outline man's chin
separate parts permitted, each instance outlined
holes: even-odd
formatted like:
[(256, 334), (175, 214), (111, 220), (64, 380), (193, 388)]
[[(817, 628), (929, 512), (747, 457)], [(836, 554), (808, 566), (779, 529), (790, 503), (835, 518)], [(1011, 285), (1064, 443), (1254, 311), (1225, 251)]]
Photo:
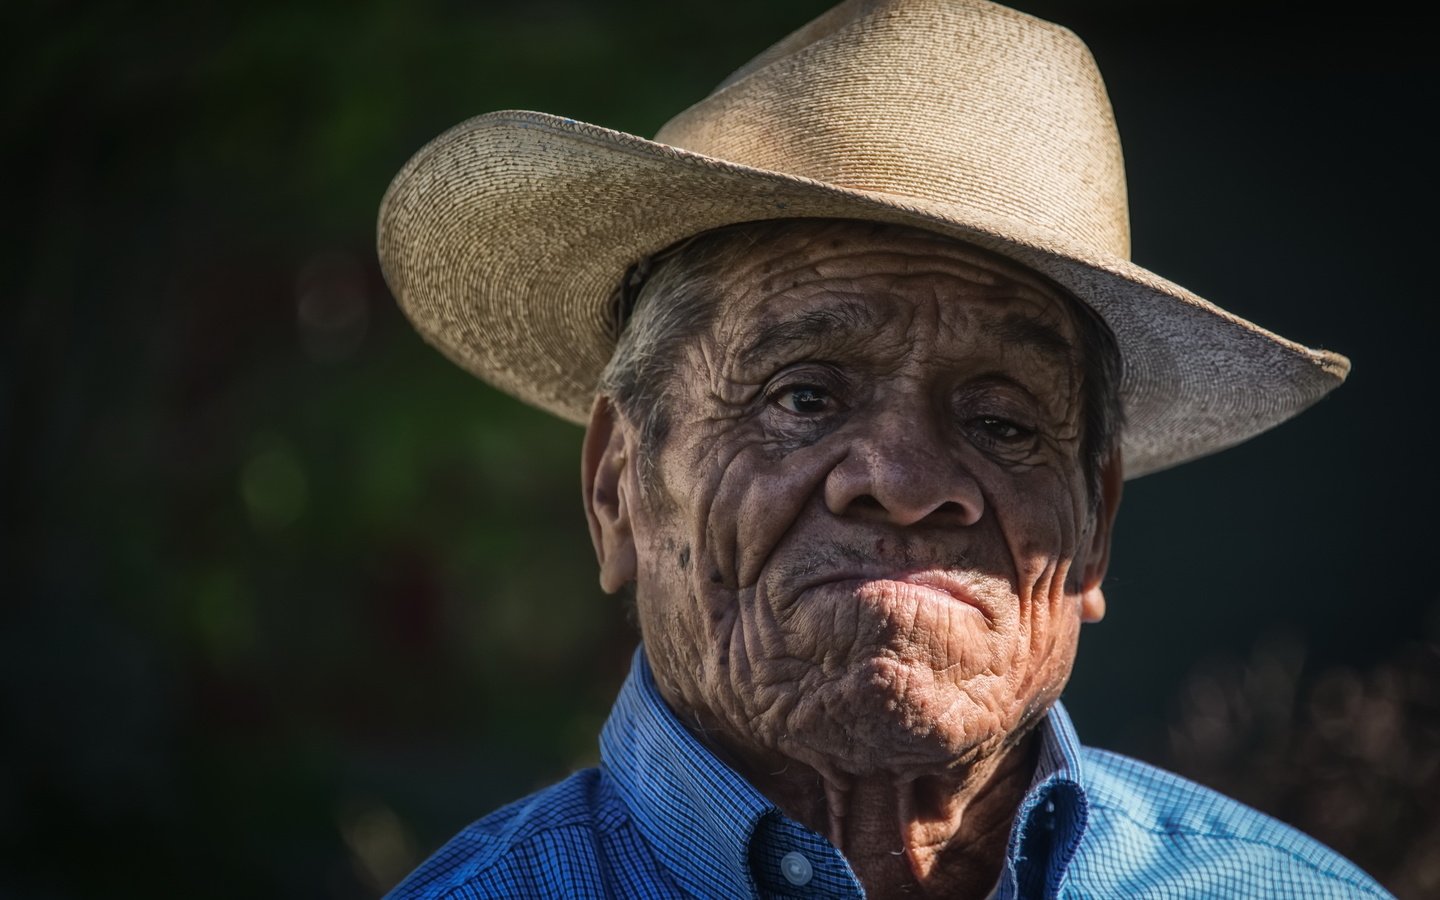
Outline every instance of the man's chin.
[(788, 738), (819, 757), (827, 759), (830, 767), (856, 777), (881, 774), (903, 777), (940, 773), (987, 755), (1002, 746), (1008, 729), (998, 711), (1010, 705), (975, 693), (985, 684), (958, 685), (949, 679), (949, 672), (939, 672), (916, 660), (908, 660), (886, 653), (855, 661), (845, 677), (822, 687), (800, 701), (795, 728)]

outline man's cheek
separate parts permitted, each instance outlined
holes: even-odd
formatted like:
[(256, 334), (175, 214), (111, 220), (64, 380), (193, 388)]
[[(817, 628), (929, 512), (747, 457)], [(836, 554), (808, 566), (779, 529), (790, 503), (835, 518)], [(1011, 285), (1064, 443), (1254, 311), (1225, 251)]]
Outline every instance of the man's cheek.
[(780, 456), (772, 456), (759, 446), (752, 446), (743, 451), (725, 473), (709, 517), (709, 533), (730, 550), (734, 586), (743, 588), (755, 585), (775, 549), (822, 485), (832, 453), (815, 446)]
[(999, 502), (1008, 512), (1000, 521), (1014, 570), (1014, 584), (1022, 606), (1053, 605), (1063, 593), (1065, 580), (1079, 547), (1082, 534), (1081, 508), (1071, 502), (1068, 490), (1049, 493), (1050, 503), (1036, 503), (1038, 493), (1026, 491), (999, 495)]

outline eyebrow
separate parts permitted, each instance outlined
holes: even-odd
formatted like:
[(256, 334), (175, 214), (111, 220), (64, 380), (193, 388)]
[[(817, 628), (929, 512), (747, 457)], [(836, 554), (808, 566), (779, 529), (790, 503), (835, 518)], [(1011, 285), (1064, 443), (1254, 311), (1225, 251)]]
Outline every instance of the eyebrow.
[(1013, 312), (1006, 315), (997, 325), (996, 333), (1004, 343), (1028, 345), (1048, 354), (1070, 358), (1075, 349), (1074, 344), (1057, 330), (1038, 320), (1020, 313)]
[(872, 305), (861, 300), (846, 300), (767, 326), (763, 326), (758, 335), (741, 352), (740, 357), (743, 365), (750, 366), (777, 355), (795, 346), (813, 345), (828, 337), (833, 337), (838, 333), (852, 333), (878, 327), (885, 316)]

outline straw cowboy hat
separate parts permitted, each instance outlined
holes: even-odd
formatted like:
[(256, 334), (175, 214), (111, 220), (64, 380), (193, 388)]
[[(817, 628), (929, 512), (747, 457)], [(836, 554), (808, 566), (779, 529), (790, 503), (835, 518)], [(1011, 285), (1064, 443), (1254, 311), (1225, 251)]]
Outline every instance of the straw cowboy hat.
[(1123, 356), (1124, 454), (1128, 477), (1142, 475), (1234, 445), (1295, 415), (1343, 381), (1350, 363), (1338, 354), (1306, 348), (1262, 329), (1129, 262), (1128, 216), (1121, 151), (1111, 108), (1095, 62), (1079, 38), (1062, 28), (981, 0), (848, 0), (768, 49), (662, 128), (653, 141), (544, 113), (508, 111), (474, 117), (438, 137), (417, 153), (394, 179), (381, 205), (377, 246), (387, 281), (420, 334), (460, 365), (514, 396), (574, 422), (585, 422), (599, 373), (611, 355), (617, 334), (613, 299), (627, 272), (641, 260), (699, 232), (746, 221), (799, 217), (853, 218), (915, 226), (985, 247), (1042, 273), (1094, 308), (1114, 332)]

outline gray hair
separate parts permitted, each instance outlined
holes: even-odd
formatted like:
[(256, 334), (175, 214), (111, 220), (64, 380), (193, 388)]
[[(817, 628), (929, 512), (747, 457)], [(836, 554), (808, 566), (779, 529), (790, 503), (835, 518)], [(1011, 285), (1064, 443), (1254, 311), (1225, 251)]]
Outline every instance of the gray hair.
[[(786, 219), (737, 225), (706, 232), (681, 242), (632, 267), (614, 300), (617, 347), (600, 377), (596, 391), (611, 398), (621, 413), (638, 428), (640, 439), (639, 461), (642, 487), (653, 485), (655, 460), (669, 433), (671, 412), (665, 399), (684, 345), (712, 326), (717, 313), (726, 275), (754, 246), (766, 244), (808, 220)], [(1099, 481), (1103, 466), (1118, 446), (1125, 418), (1119, 390), (1124, 367), (1113, 332), (1092, 308), (1062, 289), (1079, 333), (1082, 417), (1081, 455), (1091, 504), (1099, 502)], [(875, 228), (897, 227), (865, 222)]]
[(621, 413), (640, 431), (639, 465), (642, 489), (653, 484), (655, 459), (669, 432), (671, 411), (664, 400), (683, 346), (712, 325), (718, 310), (724, 274), (732, 269), (745, 252), (776, 231), (776, 223), (758, 223), (750, 227), (734, 226), (697, 235), (642, 261), (631, 269), (614, 299), (617, 346), (599, 379), (596, 392), (611, 398)]

